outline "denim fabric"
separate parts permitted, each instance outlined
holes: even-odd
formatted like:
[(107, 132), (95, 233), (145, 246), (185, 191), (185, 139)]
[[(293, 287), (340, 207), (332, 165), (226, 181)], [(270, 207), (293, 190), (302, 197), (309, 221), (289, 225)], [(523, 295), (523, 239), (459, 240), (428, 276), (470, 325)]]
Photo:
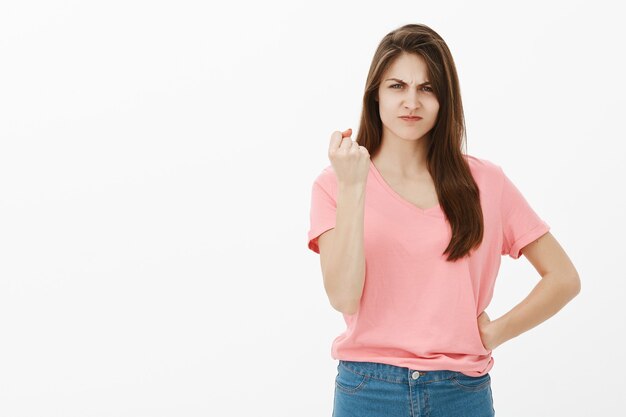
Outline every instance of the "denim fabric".
[(479, 377), (467, 376), (460, 372), (447, 370), (423, 371), (381, 363), (348, 361), (339, 360), (335, 382), (335, 393), (332, 417), (495, 417), (491, 385), (491, 378), (489, 373)]

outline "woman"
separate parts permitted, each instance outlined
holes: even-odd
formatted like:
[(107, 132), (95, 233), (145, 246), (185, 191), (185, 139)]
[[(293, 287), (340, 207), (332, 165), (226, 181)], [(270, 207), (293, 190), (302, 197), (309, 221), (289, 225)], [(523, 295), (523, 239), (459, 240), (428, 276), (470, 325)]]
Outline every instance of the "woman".
[[(332, 342), (331, 356), (338, 361), (333, 416), (495, 416), (489, 373), (494, 364), (492, 349), (551, 317), (581, 291), (577, 270), (550, 231), (550, 226), (538, 216), (498, 164), (461, 152), (465, 130), (459, 84), (453, 59), (444, 40), (426, 25), (408, 24), (384, 36), (374, 56), (367, 79), (359, 131), (354, 142), (350, 130), (332, 133), (328, 154), (331, 162), (313, 182), (308, 247), (320, 255), (325, 290), (333, 307), (342, 313), (348, 328)], [(502, 254), (517, 259), (522, 253), (543, 277), (528, 297), (505, 315), (492, 321), (484, 311), (491, 299)]]

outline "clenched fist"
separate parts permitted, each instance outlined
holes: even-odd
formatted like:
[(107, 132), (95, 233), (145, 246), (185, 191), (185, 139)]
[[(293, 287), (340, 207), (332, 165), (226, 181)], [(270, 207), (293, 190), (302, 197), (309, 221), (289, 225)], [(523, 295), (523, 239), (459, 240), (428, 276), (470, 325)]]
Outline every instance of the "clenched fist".
[(354, 185), (359, 185), (364, 186), (367, 180), (370, 163), (370, 155), (367, 149), (351, 139), (352, 130), (348, 129), (343, 132), (337, 131), (333, 132), (331, 136), (328, 155), (336, 175), (338, 183), (349, 186)]

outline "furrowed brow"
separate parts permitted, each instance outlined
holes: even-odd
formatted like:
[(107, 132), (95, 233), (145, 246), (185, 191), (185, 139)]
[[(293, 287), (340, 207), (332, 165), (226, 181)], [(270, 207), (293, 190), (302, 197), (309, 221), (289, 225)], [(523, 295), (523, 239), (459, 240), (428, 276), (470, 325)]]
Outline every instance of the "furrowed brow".
[[(407, 84), (407, 83), (400, 79), (395, 78), (392, 78), (384, 80), (387, 81), (393, 81), (398, 82), (402, 84)], [(431, 83), (430, 81), (426, 81), (425, 83), (419, 84), (420, 86), (427, 85), (431, 85)]]

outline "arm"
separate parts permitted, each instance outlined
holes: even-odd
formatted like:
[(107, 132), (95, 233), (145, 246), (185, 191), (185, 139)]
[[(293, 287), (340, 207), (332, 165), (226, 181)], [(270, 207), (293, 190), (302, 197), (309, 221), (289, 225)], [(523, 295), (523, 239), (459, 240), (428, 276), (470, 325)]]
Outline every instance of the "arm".
[[(581, 286), (580, 279), (574, 265), (558, 242), (551, 233), (549, 231), (538, 239), (522, 248), (521, 252), (530, 261), (542, 278), (526, 298), (508, 312), (496, 320), (485, 323), (483, 341), (486, 349), (492, 349), (505, 342), (536, 326), (554, 315), (560, 310), (580, 292)], [(481, 336), (483, 332), (481, 328)]]
[(365, 272), (364, 239), (364, 214), (365, 186), (345, 186), (339, 182), (337, 196), (336, 225), (333, 229), (321, 235), (319, 239), (320, 257), (325, 289), (333, 307), (337, 310), (347, 314), (354, 314), (358, 308), (364, 284)]

